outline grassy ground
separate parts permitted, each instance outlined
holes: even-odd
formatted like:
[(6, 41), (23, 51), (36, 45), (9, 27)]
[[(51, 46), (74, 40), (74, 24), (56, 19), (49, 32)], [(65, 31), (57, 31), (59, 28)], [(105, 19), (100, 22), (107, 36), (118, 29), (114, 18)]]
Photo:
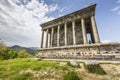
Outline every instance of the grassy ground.
[(33, 80), (37, 79), (35, 80), (50, 78), (61, 79), (61, 76), (67, 72), (73, 70), (74, 70), (74, 68), (70, 66), (67, 65), (66, 62), (61, 62), (61, 63), (58, 61), (51, 61), (45, 60), (29, 59), (25, 58), (23, 59), (18, 59), (8, 60), (0, 61), (0, 79), (5, 80), (5, 79), (14, 80), (24, 80), (28, 79), (32, 80), (35, 79)]
[(83, 80), (120, 80), (120, 64), (116, 65), (117, 64), (100, 64), (101, 67), (105, 70), (107, 74), (105, 75), (101, 75), (90, 73), (84, 68), (84, 64), (79, 62), (80, 67), (72, 67), (72, 66), (67, 63), (69, 62), (59, 61), (42, 60), (29, 58), (20, 59), (18, 58), (19, 59), (15, 59), (0, 61), (0, 80), (62, 80), (64, 75), (69, 72), (72, 71), (76, 72), (78, 76), (83, 78)]

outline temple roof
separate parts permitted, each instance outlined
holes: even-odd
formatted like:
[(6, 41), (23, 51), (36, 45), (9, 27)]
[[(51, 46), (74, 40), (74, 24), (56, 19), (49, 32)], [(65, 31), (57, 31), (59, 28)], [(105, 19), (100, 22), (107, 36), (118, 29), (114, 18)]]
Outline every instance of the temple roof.
[(70, 18), (81, 16), (82, 16), (86, 15), (84, 14), (91, 15), (91, 12), (93, 16), (95, 14), (95, 10), (96, 4), (92, 4), (87, 7), (82, 9), (81, 9), (69, 14), (63, 16), (55, 19), (42, 24), (39, 26), (44, 27), (50, 25), (52, 25), (56, 23), (59, 23), (60, 21), (64, 21), (65, 19)]

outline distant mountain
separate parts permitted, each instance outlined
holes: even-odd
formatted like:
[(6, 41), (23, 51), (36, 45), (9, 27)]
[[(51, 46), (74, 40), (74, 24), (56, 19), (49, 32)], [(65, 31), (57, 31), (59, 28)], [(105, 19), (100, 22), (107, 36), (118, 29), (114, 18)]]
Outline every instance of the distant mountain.
[(29, 54), (34, 55), (38, 48), (36, 47), (22, 47), (18, 45), (15, 45), (8, 48), (18, 51), (19, 50), (25, 49)]

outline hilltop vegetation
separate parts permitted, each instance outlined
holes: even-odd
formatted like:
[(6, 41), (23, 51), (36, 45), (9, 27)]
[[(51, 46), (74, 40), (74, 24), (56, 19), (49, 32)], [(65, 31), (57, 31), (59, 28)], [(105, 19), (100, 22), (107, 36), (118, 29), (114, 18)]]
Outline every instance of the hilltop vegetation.
[(32, 55), (34, 55), (36, 52), (38, 48), (36, 47), (24, 47), (17, 45), (16, 45), (9, 47), (9, 48), (16, 51), (23, 50), (23, 49), (27, 51), (26, 52)]
[(24, 49), (18, 50), (14, 50), (9, 48), (2, 42), (0, 42), (0, 60), (5, 60), (17, 58), (25, 58), (32, 57), (32, 55), (31, 55)]

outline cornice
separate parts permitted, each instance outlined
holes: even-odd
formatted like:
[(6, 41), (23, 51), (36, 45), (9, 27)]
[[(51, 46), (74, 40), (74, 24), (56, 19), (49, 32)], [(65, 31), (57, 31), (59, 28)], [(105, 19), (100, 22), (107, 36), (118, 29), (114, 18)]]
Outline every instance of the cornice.
[(74, 12), (61, 17), (55, 19), (47, 22), (40, 25), (43, 29), (52, 27), (53, 26), (59, 25), (63, 23), (72, 21), (73, 20), (82, 18), (89, 17), (93, 15), (94, 17), (95, 13), (96, 4), (93, 4), (89, 6), (80, 10)]

